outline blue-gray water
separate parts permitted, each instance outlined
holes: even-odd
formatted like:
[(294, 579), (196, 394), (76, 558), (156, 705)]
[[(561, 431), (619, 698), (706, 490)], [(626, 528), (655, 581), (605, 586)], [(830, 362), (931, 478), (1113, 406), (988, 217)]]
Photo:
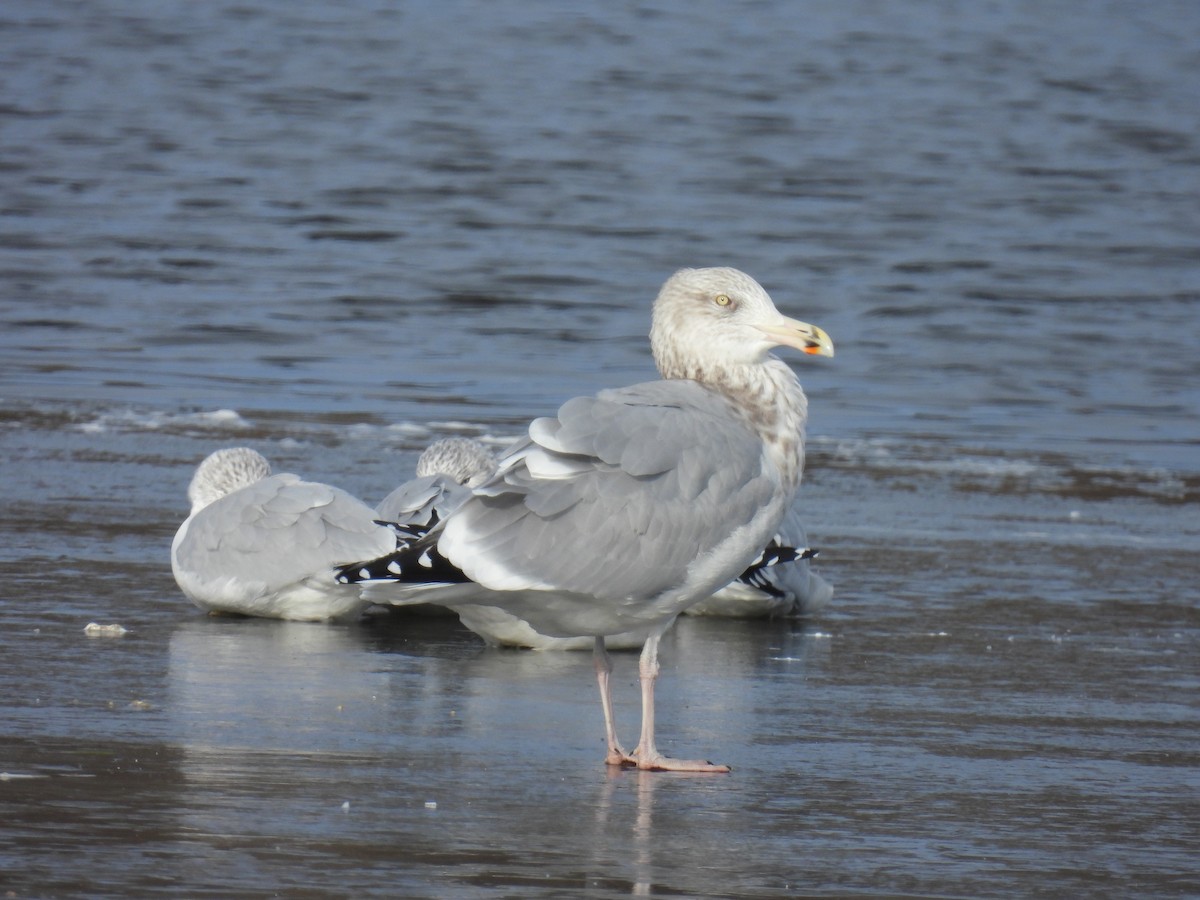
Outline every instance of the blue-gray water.
[[(647, 2), (568, 12), (563, 4), (59, 2), (8, 1), (0, 14), (0, 877), (6, 895), (763, 896), (1179, 896), (1200, 894), (1200, 515), (1200, 8), (1193, 3)], [(607, 773), (589, 657), (492, 651), (450, 621), (380, 617), (349, 627), (203, 618), (176, 590), (167, 555), (193, 465), (216, 447), (247, 442), (284, 469), (338, 484), (374, 503), (404, 477), (429, 439), (452, 432), (504, 439), (572, 394), (649, 378), (648, 305), (659, 284), (680, 265), (735, 265), (758, 277), (785, 311), (826, 327), (839, 347), (834, 361), (794, 360), (813, 405), (804, 508), (835, 602), (813, 622), (683, 621), (665, 642), (660, 704), (664, 750), (732, 764), (729, 777)], [(618, 715), (628, 735), (636, 722), (636, 657), (617, 656)], [(90, 621), (125, 625), (122, 638), (86, 638)]]

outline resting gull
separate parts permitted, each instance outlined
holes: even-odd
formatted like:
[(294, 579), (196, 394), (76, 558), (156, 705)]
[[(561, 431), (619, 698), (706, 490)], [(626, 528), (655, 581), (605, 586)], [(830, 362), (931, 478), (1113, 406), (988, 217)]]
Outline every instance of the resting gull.
[(409, 526), (430, 527), (450, 513), (470, 495), (470, 491), (496, 472), (497, 460), (481, 442), (469, 438), (453, 437), (438, 440), (429, 445), (418, 458), (415, 478), (402, 484), (390, 493), (376, 507), (377, 518)]
[[(811, 551), (792, 559), (778, 561), (771, 565), (752, 566), (737, 579), (711, 596), (685, 610), (685, 614), (736, 618), (803, 617), (814, 615), (826, 606), (834, 594), (834, 587), (810, 568), (810, 559), (817, 554)], [(807, 548), (807, 537), (797, 508), (793, 507), (787, 512), (777, 534), (767, 548), (767, 552), (780, 548)]]
[[(666, 281), (654, 303), (650, 338), (655, 361), (664, 379), (568, 400), (554, 416), (533, 420), (526, 436), (502, 455), (497, 473), (477, 487), (457, 511), (412, 545), (393, 580), (428, 581), (435, 570), (445, 582), (461, 581), (465, 601), (482, 585), (496, 605), (542, 634), (557, 637), (591, 636), (606, 729), (607, 763), (656, 770), (726, 772), (728, 766), (664, 756), (656, 745), (654, 696), (660, 638), (678, 614), (733, 580), (754, 561), (776, 532), (801, 481), (807, 400), (791, 368), (768, 351), (786, 345), (810, 354), (832, 356), (833, 344), (823, 330), (780, 314), (767, 293), (752, 277), (732, 268), (682, 269)], [(645, 629), (647, 633), (639, 664), (643, 726), (637, 748), (627, 753), (617, 739), (609, 681), (611, 670), (604, 636)], [(342, 578), (371, 577), (366, 564), (341, 570)], [(386, 596), (387, 585), (378, 585), (363, 592), (372, 599)], [(434, 602), (453, 605), (452, 593), (441, 593)]]
[(357, 615), (367, 605), (356, 588), (335, 582), (333, 568), (369, 554), (384, 554), (396, 548), (395, 534), (375, 522), (376, 514), (370, 507), (336, 487), (302, 480), (294, 474), (272, 474), (267, 460), (253, 449), (238, 447), (215, 451), (199, 465), (187, 490), (192, 510), (175, 535), (171, 550), (172, 570), (181, 589), (201, 610), (294, 620), (325, 620)]
[[(463, 437), (451, 437), (437, 440), (428, 446), (418, 458), (415, 477), (395, 488), (376, 507), (377, 521), (389, 523), (403, 543), (410, 543), (446, 517), (471, 495), (471, 489), (495, 473), (497, 466), (496, 457), (479, 441)], [(415, 604), (397, 604), (388, 602), (384, 605), (402, 605), (407, 612), (425, 615), (455, 616), (456, 610), (430, 602)]]

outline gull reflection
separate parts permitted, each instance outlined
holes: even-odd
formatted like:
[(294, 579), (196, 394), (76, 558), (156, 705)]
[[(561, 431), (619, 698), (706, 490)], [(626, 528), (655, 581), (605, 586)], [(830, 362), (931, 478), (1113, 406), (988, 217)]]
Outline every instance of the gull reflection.
[[(632, 769), (608, 767), (596, 803), (596, 836), (592, 847), (599, 852), (593, 863), (604, 872), (614, 860), (631, 860), (631, 870), (627, 876), (629, 893), (634, 896), (652, 896), (654, 887), (655, 849), (653, 818), (656, 787), (667, 777), (679, 777)], [(631, 798), (635, 801), (631, 816), (627, 801)]]
[(653, 827), (654, 795), (657, 785), (662, 781), (662, 776), (652, 772), (639, 771), (637, 773), (637, 811), (633, 826), (634, 844), (634, 881), (631, 893), (635, 896), (651, 896), (653, 885), (652, 872), (654, 860), (653, 853), (655, 846)]
[[(419, 657), (381, 656), (363, 647), (372, 635), (361, 627), (264, 620), (199, 618), (183, 622), (172, 634), (169, 648), (170, 714), (187, 761), (189, 779), (226, 778), (230, 773), (272, 768), (282, 756), (301, 754), (308, 759), (385, 750), (396, 740), (395, 706), (410, 712), (409, 720), (436, 721), (455, 687)], [(436, 711), (423, 716), (426, 707), (436, 707)]]

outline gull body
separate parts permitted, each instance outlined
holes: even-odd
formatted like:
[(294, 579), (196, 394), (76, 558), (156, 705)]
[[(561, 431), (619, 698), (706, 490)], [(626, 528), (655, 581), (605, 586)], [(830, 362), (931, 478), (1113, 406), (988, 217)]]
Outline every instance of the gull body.
[(210, 612), (298, 620), (339, 619), (358, 615), (366, 605), (358, 590), (335, 581), (334, 567), (370, 553), (386, 553), (396, 547), (395, 535), (375, 522), (375, 511), (349, 494), (331, 485), (309, 482), (289, 473), (272, 475), (268, 461), (252, 449), (241, 447), (215, 451), (198, 466), (187, 492), (193, 508), (176, 533), (171, 549), (172, 571), (182, 592), (200, 608)]

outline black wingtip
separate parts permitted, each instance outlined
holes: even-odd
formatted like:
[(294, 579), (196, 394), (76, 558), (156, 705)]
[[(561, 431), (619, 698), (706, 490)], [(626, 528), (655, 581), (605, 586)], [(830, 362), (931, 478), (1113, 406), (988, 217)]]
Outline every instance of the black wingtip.
[(462, 571), (438, 551), (436, 537), (426, 536), (415, 539), (415, 532), (412, 527), (383, 522), (397, 532), (397, 546), (394, 551), (375, 559), (334, 566), (334, 578), (339, 584), (388, 583), (421, 584), (448, 583), (464, 583), (470, 580)]
[(783, 597), (784, 593), (773, 583), (769, 575), (770, 570), (777, 565), (816, 557), (818, 551), (808, 548), (797, 548), (779, 544), (778, 539), (765, 548), (757, 560), (753, 563), (739, 576), (738, 581), (777, 597)]

